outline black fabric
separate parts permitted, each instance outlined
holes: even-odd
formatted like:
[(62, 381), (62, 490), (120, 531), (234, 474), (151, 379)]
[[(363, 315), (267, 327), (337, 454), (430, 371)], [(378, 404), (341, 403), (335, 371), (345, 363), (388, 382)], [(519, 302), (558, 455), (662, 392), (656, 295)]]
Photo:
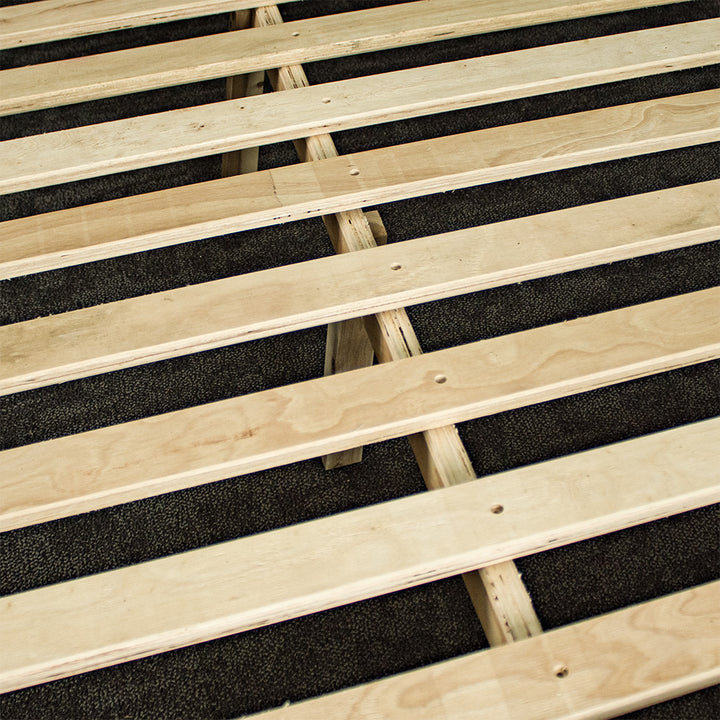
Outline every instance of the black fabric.
[[(1, 696), (1, 718), (231, 718), (331, 691), (487, 647), (461, 580), (453, 578), (295, 620)], [(313, 460), (2, 534), (0, 593), (13, 593), (422, 491), (424, 485), (405, 439), (368, 446), (362, 464), (327, 472)], [(322, 375), (325, 330), (317, 328), (8, 396), (0, 401), (3, 449)], [(517, 560), (544, 627), (550, 629), (718, 578), (718, 506), (714, 506)], [(707, 363), (465, 423), (459, 429), (479, 476), (716, 415), (720, 409), (720, 363)], [(717, 285), (720, 243), (711, 243), (410, 308), (411, 318), (425, 351), (429, 351)], [(6, 323), (332, 254), (319, 218), (200, 241), (0, 283), (1, 320)], [(719, 146), (705, 145), (536, 176), (380, 206), (390, 242), (709, 179), (719, 174)], [(717, 66), (543, 96), (336, 134), (342, 153), (717, 86)], [(700, 1), (529, 28), (307, 65), (313, 84), (405, 67), (715, 16), (717, 3)], [(221, 160), (211, 157), (2, 197), (1, 218), (7, 219), (218, 177)], [(218, 80), (88, 103), (0, 119), (3, 139), (223, 99), (224, 82)], [(222, 31), (227, 18), (218, 16), (8, 51), (1, 62), (7, 67)], [(709, 720), (718, 716), (720, 693), (712, 688), (625, 716), (645, 720)], [(287, 19), (391, 3), (305, 1), (280, 8)], [(261, 149), (261, 168), (297, 162), (290, 142)]]

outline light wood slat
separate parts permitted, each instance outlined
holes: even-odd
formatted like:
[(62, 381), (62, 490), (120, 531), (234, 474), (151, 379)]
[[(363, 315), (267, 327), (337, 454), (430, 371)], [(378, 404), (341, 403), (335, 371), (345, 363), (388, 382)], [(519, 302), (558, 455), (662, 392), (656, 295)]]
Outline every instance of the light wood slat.
[[(424, 493), (321, 519), (3, 598), (0, 602), (1, 625), (0, 690), (9, 690), (156, 653), (431, 581), (498, 561), (543, 550), (720, 501), (716, 441), (720, 432), (719, 418), (534, 465), (430, 493)], [(561, 656), (554, 659), (570, 663), (569, 685), (579, 681), (584, 673), (578, 659)], [(497, 515), (490, 509), (501, 503), (505, 511)]]
[(322, 378), (0, 452), (0, 522), (3, 530), (103, 507), (434, 428), (719, 357), (720, 353), (720, 288), (703, 291), (457, 347), (391, 363)]
[[(0, 144), (0, 192), (12, 192), (280, 141), (473, 106), (712, 63), (720, 58), (720, 19), (573, 42), (365, 77), (284, 92), (211, 104), (10, 140)], [(679, 34), (673, 48), (664, 39), (668, 33)]]
[[(22, 46), (145, 25), (149, 25), (256, 7), (262, 4), (259, 0), (121, 0), (42, 0), (42, 1), (0, 8), (0, 49)], [(281, 4), (289, 0), (278, 0)]]
[[(521, 2), (480, 4), (475, 0), (425, 0), (416, 2), (331, 15), (253, 29), (248, 31), (227, 33), (12, 69), (0, 73), (0, 85), (3, 89), (0, 105), (0, 114), (22, 112), (197, 81), (246, 73), (293, 64), (459, 37), (543, 22), (550, 18), (583, 16), (585, 11), (597, 12), (603, 3), (569, 3), (565, 0), (525, 0)], [(604, 5), (638, 7), (645, 4), (635, 0)], [(669, 35), (671, 47), (684, 33), (677, 30)]]
[(720, 582), (714, 582), (545, 633), (542, 637), (504, 648), (483, 651), (255, 716), (264, 720), (312, 720), (323, 717), (353, 720), (568, 720), (611, 718), (708, 687), (720, 681)]
[(250, 176), (230, 178), (9, 221), (0, 224), (0, 278), (41, 271), (190, 240), (432, 193), (648, 152), (665, 150), (720, 138), (719, 93), (709, 92), (663, 99), (528, 122), (380, 149), (326, 160), (260, 172)]

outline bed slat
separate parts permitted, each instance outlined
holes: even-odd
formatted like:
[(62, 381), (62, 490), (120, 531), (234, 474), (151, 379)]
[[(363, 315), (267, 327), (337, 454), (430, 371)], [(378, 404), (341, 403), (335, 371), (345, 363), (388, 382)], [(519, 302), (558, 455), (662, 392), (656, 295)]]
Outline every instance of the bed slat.
[(0, 225), (0, 279), (241, 230), (265, 226), (334, 211), (609, 160), (720, 139), (720, 91), (694, 94), (532, 121), (424, 141), (204, 183), (8, 221)]
[[(245, 73), (288, 65), (441, 40), (529, 25), (548, 17), (549, 13), (532, 0), (520, 3), (534, 7), (529, 13), (506, 2), (500, 9), (494, 4), (479, 5), (476, 0), (433, 0), (429, 2), (409, 3), (314, 18), (289, 23), (178, 41), (0, 71), (0, 85), (4, 91), (0, 100), (0, 113), (21, 112)], [(692, 36), (689, 27), (678, 25), (654, 31), (658, 50), (672, 57), (696, 48), (702, 52), (708, 46)], [(569, 7), (564, 3), (564, 17), (577, 17), (583, 3)], [(541, 4), (552, 7), (559, 3), (551, 1)]]
[(714, 240), (720, 235), (720, 180), (599, 203), (395, 244), (191, 286), (1, 327), (0, 334), (3, 362), (0, 368), (0, 395), (13, 392), (267, 336), (558, 273)]
[[(177, 20), (262, 6), (260, 0), (125, 0), (120, 4), (114, 0), (44, 0), (23, 5), (0, 8), (0, 49)], [(494, 0), (482, 4), (490, 18), (517, 14), (523, 24), (543, 23), (668, 4), (677, 0), (589, 0), (569, 3), (565, 0)], [(277, 0), (276, 5), (289, 0)]]

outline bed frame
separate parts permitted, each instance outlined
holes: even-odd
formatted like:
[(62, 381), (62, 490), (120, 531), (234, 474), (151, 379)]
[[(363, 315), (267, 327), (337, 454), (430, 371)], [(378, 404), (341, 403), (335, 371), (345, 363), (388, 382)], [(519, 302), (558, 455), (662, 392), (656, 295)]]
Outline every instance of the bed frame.
[[(287, 620), (460, 573), (492, 648), (269, 712), (282, 718), (606, 718), (710, 686), (720, 679), (720, 584), (706, 584), (544, 633), (514, 559), (719, 502), (718, 419), (709, 419), (478, 479), (454, 424), (715, 359), (720, 356), (720, 290), (711, 288), (423, 354), (405, 307), (716, 240), (720, 226), (720, 181), (705, 181), (386, 245), (382, 216), (363, 207), (720, 140), (720, 90), (693, 92), (339, 155), (329, 133), (548, 93), (710, 65), (720, 60), (720, 19), (710, 19), (431, 65), (310, 86), (301, 63), (664, 4), (670, 0), (425, 0), (283, 23), (282, 6), (256, 7), (254, 0), (44, 0), (0, 8), (0, 47), (9, 48), (218, 13), (232, 13), (227, 33), (1, 71), (0, 114), (28, 112), (214, 78), (227, 78), (228, 101), (16, 138), (0, 144), (0, 191), (13, 193), (224, 152), (223, 178), (1, 222), (0, 278), (11, 278), (322, 215), (336, 255), (1, 326), (0, 393), (9, 394), (292, 331), (328, 324), (326, 376), (0, 451), (0, 527), (7, 531), (321, 456), (328, 471), (362, 461), (362, 446), (407, 435), (430, 491), (1, 598), (0, 689), (6, 692)], [(303, 163), (257, 171), (257, 147), (292, 139)], [(275, 91), (263, 93), (265, 71)]]

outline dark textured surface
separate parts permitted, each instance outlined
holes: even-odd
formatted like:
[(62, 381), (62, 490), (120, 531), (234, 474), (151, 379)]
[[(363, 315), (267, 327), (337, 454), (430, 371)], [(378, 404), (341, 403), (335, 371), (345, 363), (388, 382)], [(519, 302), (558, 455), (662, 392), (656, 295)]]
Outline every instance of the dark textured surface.
[[(5, 695), (0, 700), (1, 718), (231, 718), (476, 650), (487, 645), (460, 581), (454, 578), (235, 636)], [(421, 491), (424, 486), (406, 441), (397, 440), (366, 448), (363, 464), (326, 473), (318, 459), (3, 534), (0, 558), (0, 593), (11, 593)], [(325, 331), (313, 329), (9, 396), (0, 402), (1, 447), (11, 447), (322, 375)], [(543, 625), (548, 629), (718, 578), (718, 507), (711, 507), (518, 560)], [(479, 476), (715, 415), (720, 411), (720, 363), (709, 363), (469, 422), (459, 428)], [(718, 282), (719, 242), (411, 308), (410, 316), (427, 351), (707, 287)], [(330, 254), (332, 250), (319, 219), (196, 242), (0, 283), (1, 322), (9, 322)], [(717, 177), (718, 147), (705, 145), (380, 206), (390, 242)], [(337, 134), (338, 148), (347, 152), (716, 86), (717, 68), (703, 68)], [(411, 66), (707, 17), (717, 12), (716, 2), (693, 2), (308, 65), (312, 83)], [(6, 196), (0, 208), (4, 219), (217, 177), (220, 165), (214, 157)], [(111, 99), (1, 119), (0, 132), (6, 138), (223, 99), (222, 80), (139, 94), (130, 102)], [(221, 31), (226, 19), (210, 18), (6, 52), (5, 67)], [(641, 711), (628, 718), (709, 720), (717, 717), (720, 700), (716, 687)], [(281, 8), (287, 18), (390, 3), (305, 1)], [(263, 168), (295, 161), (290, 143), (262, 150)]]

